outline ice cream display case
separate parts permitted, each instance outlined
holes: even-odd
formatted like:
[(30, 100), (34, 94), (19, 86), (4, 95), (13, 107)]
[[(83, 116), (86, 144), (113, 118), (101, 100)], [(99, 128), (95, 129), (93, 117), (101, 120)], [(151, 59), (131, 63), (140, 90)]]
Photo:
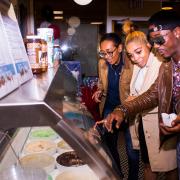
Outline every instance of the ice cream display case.
[(94, 122), (90, 114), (81, 109), (79, 100), (77, 96), (77, 82), (75, 78), (68, 73), (66, 68), (63, 64), (58, 69), (50, 68), (47, 73), (36, 75), (30, 80), (5, 97), (0, 100), (0, 115), (1, 113), (0, 125), (1, 129), (4, 133), (16, 127), (16, 131), (11, 141), (11, 146), (7, 146), (1, 153), (1, 162), (0, 169), (5, 169), (15, 164), (19, 164), (23, 166), (36, 166), (45, 170), (51, 177), (51, 178), (56, 180), (65, 178), (66, 179), (85, 179), (120, 179), (111, 166), (111, 162), (100, 144), (92, 143), (87, 135), (88, 130), (93, 126)]

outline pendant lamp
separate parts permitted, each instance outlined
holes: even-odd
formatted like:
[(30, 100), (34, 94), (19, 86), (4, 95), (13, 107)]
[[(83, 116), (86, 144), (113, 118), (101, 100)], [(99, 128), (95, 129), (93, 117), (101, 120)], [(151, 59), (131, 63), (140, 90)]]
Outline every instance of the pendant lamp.
[(90, 3), (91, 3), (92, 0), (75, 0), (73, 1), (80, 5), (86, 5)]

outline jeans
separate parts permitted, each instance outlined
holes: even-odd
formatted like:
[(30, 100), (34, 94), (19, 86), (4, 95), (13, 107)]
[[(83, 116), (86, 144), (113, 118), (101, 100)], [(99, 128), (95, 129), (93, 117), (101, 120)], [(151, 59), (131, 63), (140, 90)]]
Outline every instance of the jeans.
[(125, 131), (125, 135), (126, 149), (127, 154), (128, 158), (129, 171), (128, 180), (138, 180), (139, 164), (139, 150), (134, 150), (132, 144), (132, 142), (130, 132), (128, 127)]
[[(119, 132), (119, 129), (115, 128), (115, 126), (113, 126), (113, 133), (109, 132), (108, 132), (106, 128), (101, 127), (101, 133), (100, 131), (102, 142), (107, 146), (104, 148), (106, 152), (112, 160), (112, 164), (113, 168), (117, 173), (120, 177), (123, 177), (122, 170), (121, 172), (120, 160), (118, 150), (117, 144)], [(111, 113), (113, 109), (112, 108), (111, 106), (110, 108), (108, 108), (104, 109), (103, 116), (104, 117), (105, 117), (110, 113)]]
[(114, 169), (119, 175), (120, 177), (124, 176), (122, 174), (120, 163), (120, 161), (117, 145), (117, 143), (119, 131), (116, 129), (114, 129), (113, 133), (109, 132), (105, 132), (102, 137), (102, 140), (105, 145), (106, 143), (107, 148), (106, 151), (111, 159), (112, 159), (112, 165)]

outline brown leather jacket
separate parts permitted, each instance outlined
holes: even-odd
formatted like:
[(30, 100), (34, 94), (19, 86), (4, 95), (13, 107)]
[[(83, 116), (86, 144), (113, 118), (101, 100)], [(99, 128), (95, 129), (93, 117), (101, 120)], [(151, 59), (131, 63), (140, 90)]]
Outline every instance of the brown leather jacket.
[[(132, 65), (130, 60), (129, 60), (126, 55), (124, 58), (124, 66), (123, 66), (119, 81), (119, 89), (120, 99), (122, 104), (129, 95), (130, 91), (130, 83), (132, 76), (133, 69), (133, 65)], [(106, 99), (107, 90), (108, 86), (108, 68), (105, 60), (101, 59), (100, 58), (98, 65), (99, 77), (98, 86), (98, 90), (101, 90), (103, 93), (103, 97), (102, 95), (101, 101), (99, 104), (100, 115), (102, 116), (102, 114), (104, 107)]]
[[(172, 72), (173, 66), (172, 68), (172, 63), (171, 61), (169, 62), (165, 62), (161, 65), (158, 77), (155, 82), (150, 88), (150, 89), (146, 91), (146, 92), (139, 96), (135, 99), (131, 101), (129, 102), (131, 103), (125, 102), (124, 105), (128, 111), (128, 116), (132, 116), (138, 113), (151, 108), (158, 106), (159, 121), (160, 120), (161, 122), (161, 113), (171, 113), (171, 105), (173, 82)], [(176, 110), (177, 114), (180, 114), (180, 96), (176, 105)]]

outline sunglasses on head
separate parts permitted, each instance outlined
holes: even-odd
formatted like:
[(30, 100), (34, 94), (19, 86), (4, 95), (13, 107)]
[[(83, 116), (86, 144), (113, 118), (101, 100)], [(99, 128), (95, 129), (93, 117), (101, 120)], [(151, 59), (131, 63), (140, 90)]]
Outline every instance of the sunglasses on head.
[(166, 42), (163, 36), (157, 36), (159, 37), (152, 38), (151, 37), (149, 41), (150, 43), (152, 45), (156, 44), (161, 46), (162, 45)]

